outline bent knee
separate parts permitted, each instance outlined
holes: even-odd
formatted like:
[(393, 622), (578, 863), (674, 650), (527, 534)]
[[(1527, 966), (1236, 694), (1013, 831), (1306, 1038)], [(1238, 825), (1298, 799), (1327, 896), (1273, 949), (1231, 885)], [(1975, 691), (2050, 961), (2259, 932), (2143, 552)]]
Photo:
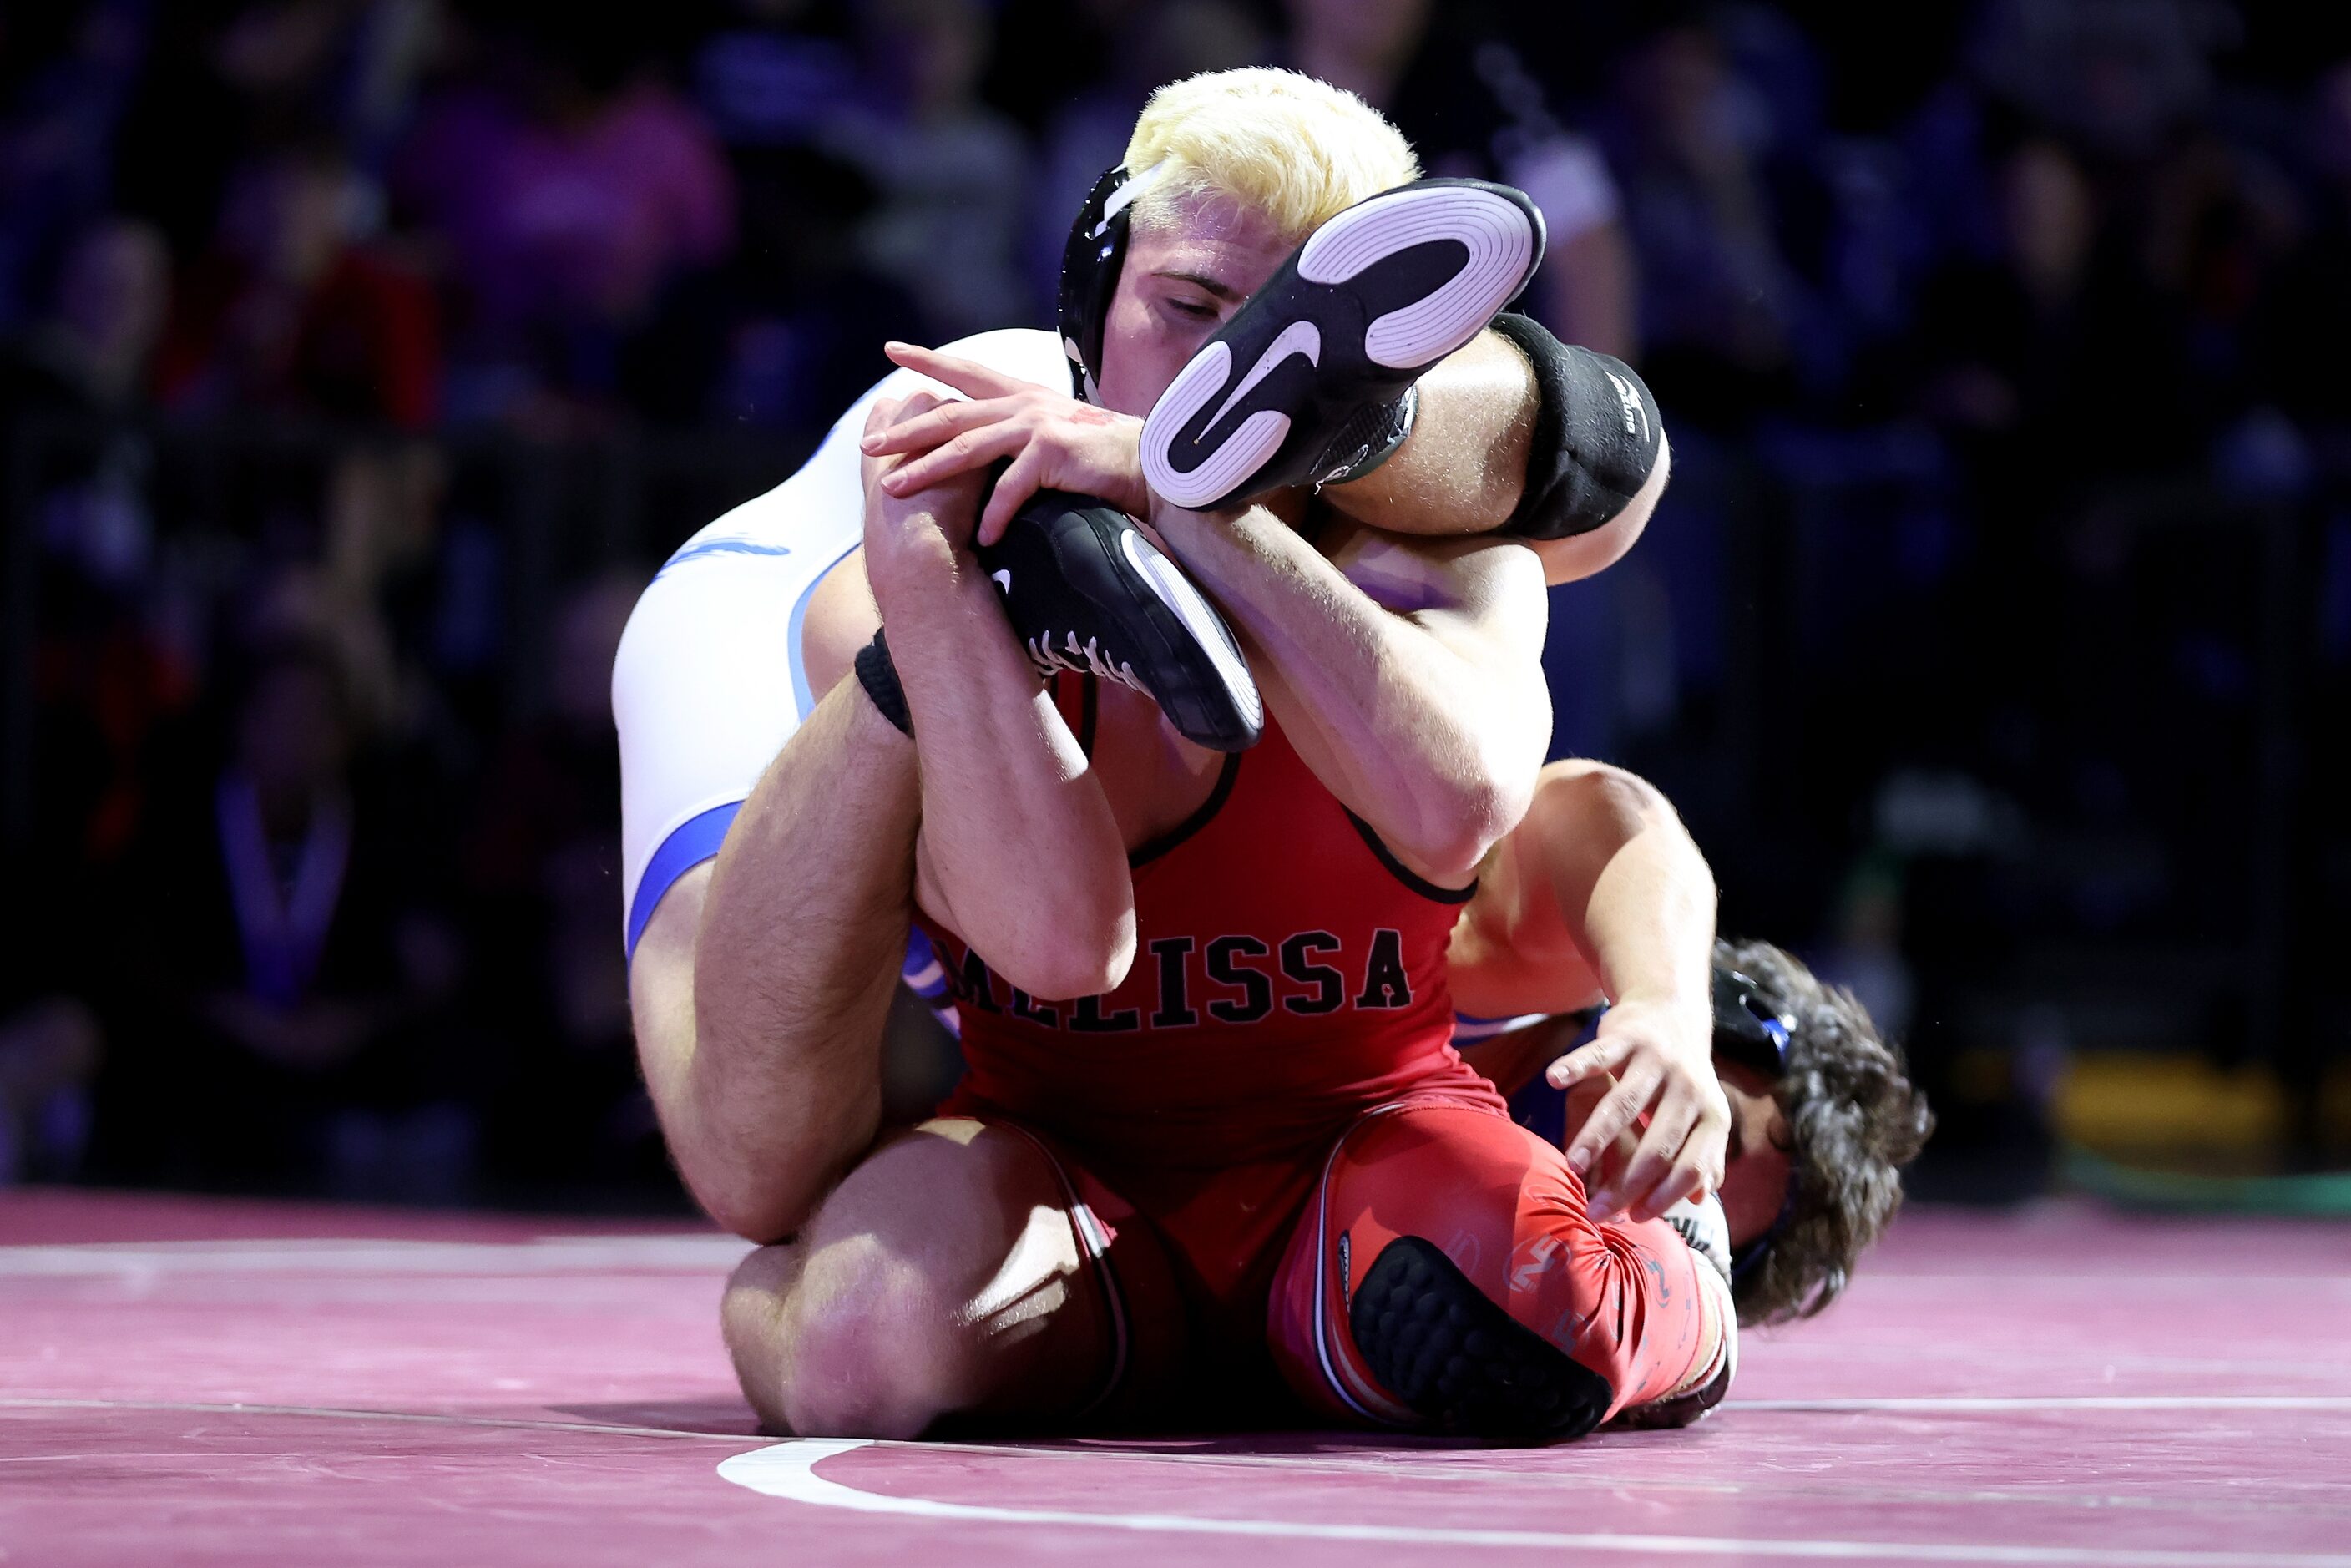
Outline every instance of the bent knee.
[(745, 1260), (729, 1285), (724, 1315), (726, 1338), (746, 1397), (766, 1426), (801, 1436), (911, 1437), (967, 1400), (969, 1370), (954, 1303), (914, 1264), (862, 1236), (834, 1242), (807, 1260), (790, 1256), (790, 1247), (762, 1249)]

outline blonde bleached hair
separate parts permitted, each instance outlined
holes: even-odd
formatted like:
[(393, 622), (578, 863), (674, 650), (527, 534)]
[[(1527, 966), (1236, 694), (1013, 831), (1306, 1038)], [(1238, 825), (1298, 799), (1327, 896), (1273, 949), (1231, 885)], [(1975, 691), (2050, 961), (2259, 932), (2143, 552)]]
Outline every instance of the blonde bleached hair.
[(1378, 111), (1350, 92), (1288, 69), (1249, 68), (1194, 76), (1159, 88), (1149, 99), (1134, 131), (1123, 162), (1139, 177), (1132, 211), (1134, 223), (1148, 226), (1168, 220), (1176, 203), (1202, 196), (1221, 197), (1271, 222), (1284, 246), (1299, 245), (1321, 224), (1362, 200), (1419, 178), (1419, 163), (1409, 143)]

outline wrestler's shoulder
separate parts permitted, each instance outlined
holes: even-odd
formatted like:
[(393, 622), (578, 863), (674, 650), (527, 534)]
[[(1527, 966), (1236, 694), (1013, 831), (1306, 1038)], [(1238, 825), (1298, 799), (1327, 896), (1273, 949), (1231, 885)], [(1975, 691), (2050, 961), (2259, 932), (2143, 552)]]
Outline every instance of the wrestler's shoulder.
[[(814, 452), (788, 480), (725, 513), (689, 541), (688, 550), (705, 549), (713, 540), (754, 539), (783, 531), (829, 528), (852, 538), (860, 515), (852, 504), (861, 492), (857, 439), (872, 403), (883, 397), (904, 397), (921, 388), (952, 394), (952, 390), (911, 370), (899, 368), (874, 383), (836, 420)], [(1032, 329), (1003, 329), (976, 334), (940, 346), (939, 351), (969, 360), (993, 371), (1061, 391), (1068, 387), (1067, 361), (1056, 333)]]
[[(1069, 386), (1069, 361), (1057, 332), (1035, 329), (1016, 328), (985, 331), (940, 346), (939, 351), (976, 361), (1002, 373), (1060, 390)], [(912, 372), (899, 371), (897, 375), (911, 376)]]

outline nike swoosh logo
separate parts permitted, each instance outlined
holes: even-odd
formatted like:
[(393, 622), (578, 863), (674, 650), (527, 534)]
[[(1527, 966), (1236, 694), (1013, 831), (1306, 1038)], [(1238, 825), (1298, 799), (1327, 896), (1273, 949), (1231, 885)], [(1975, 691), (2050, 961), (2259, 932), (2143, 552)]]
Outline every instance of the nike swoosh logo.
[(1204, 429), (1213, 429), (1234, 405), (1290, 356), (1301, 355), (1319, 368), (1321, 342), (1319, 329), (1312, 321), (1300, 320), (1290, 325), (1269, 344), (1259, 358), (1225, 400)]
[(1604, 373), (1611, 382), (1618, 396), (1626, 434), (1646, 442), (1647, 438), (1647, 419), (1639, 399), (1630, 384), (1614, 372), (1604, 370)]
[(1011, 575), (1008, 570), (998, 570), (989, 575), (1003, 595), (1008, 596), (1011, 591)]

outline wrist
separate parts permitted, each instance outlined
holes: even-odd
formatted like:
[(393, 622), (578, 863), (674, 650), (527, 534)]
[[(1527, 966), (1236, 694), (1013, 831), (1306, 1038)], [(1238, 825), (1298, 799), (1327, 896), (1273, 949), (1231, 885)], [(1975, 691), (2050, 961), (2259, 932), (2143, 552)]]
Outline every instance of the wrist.
[(1114, 493), (1103, 497), (1131, 517), (1140, 519), (1147, 517), (1155, 501), (1144, 473), (1141, 457), (1141, 437), (1144, 421), (1128, 416), (1118, 416), (1118, 460), (1113, 469), (1119, 481)]
[(866, 579), (885, 624), (938, 614), (943, 607), (954, 604), (976, 582), (987, 587), (975, 555), (967, 549), (956, 549), (935, 532), (916, 532), (908, 537), (877, 539), (869, 532), (865, 549)]
[(1704, 988), (1695, 989), (1669, 981), (1629, 987), (1611, 995), (1611, 1009), (1655, 1011), (1705, 1024), (1709, 1033), (1712, 1010), (1710, 991)]

